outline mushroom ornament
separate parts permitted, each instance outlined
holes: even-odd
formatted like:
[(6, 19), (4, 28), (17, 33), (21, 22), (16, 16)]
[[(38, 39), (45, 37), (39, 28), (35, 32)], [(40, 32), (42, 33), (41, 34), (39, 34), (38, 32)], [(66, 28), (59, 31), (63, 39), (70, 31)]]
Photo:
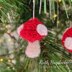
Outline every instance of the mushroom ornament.
[(23, 38), (23, 39), (28, 41), (28, 45), (25, 51), (26, 56), (30, 58), (34, 58), (39, 56), (41, 51), (40, 46), (40, 45), (39, 41), (42, 40), (46, 35), (47, 37), (48, 31), (47, 29), (42, 22), (37, 19), (39, 18), (33, 18), (29, 19), (27, 22), (23, 23), (20, 27), (18, 27), (17, 31), (20, 37)]
[(68, 52), (72, 52), (72, 27), (68, 28), (67, 28), (64, 33), (62, 37), (62, 43), (64, 47)]

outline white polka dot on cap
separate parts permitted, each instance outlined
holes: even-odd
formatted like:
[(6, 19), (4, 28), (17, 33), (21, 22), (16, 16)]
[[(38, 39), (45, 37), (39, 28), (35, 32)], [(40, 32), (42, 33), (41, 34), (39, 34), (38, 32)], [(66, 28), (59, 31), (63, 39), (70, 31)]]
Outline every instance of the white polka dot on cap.
[(41, 35), (45, 35), (46, 36), (48, 32), (47, 28), (42, 24), (40, 24), (36, 27), (38, 28), (36, 29), (39, 34)]
[(67, 37), (64, 42), (64, 45), (68, 50), (72, 50), (72, 37)]
[(19, 28), (18, 26), (17, 32), (20, 36), (20, 31), (23, 29), (24, 25), (22, 24)]

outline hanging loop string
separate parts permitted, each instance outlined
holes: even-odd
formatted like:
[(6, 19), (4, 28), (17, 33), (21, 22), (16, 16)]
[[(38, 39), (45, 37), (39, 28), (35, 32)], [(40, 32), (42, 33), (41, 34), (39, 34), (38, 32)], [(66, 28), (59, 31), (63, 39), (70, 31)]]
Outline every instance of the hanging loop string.
[(35, 0), (33, 0), (33, 20), (35, 17)]
[(42, 2), (42, 0), (40, 0), (39, 12), (39, 14), (41, 14)]

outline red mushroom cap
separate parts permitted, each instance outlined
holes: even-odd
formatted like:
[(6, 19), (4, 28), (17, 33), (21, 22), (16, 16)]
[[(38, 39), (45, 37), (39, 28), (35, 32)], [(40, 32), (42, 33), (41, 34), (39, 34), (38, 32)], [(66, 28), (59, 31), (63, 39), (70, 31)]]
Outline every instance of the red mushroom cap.
[(37, 40), (41, 40), (44, 36), (41, 36), (36, 30), (38, 24), (42, 24), (42, 22), (41, 22), (36, 18), (33, 19), (33, 18), (29, 19), (27, 22), (23, 23), (24, 27), (23, 28), (20, 32), (20, 36), (24, 39), (28, 41), (33, 42)]
[[(72, 44), (71, 43), (72, 43), (72, 27), (69, 28), (65, 30), (64, 34), (63, 34), (63, 37), (62, 37), (62, 43), (65, 49), (67, 50), (68, 52), (72, 52), (72, 48), (71, 47), (72, 47)], [(65, 40), (67, 43), (65, 44)], [(69, 38), (69, 41), (68, 41), (68, 38)], [(67, 45), (69, 45), (67, 46)], [(70, 45), (71, 45), (71, 46)], [(69, 47), (68, 46), (69, 46)]]

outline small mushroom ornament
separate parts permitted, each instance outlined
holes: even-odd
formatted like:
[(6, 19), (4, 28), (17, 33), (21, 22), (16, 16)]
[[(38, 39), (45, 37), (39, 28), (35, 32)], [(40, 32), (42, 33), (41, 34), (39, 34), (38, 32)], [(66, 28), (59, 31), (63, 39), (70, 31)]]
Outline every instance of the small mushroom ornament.
[(72, 52), (72, 27), (68, 28), (67, 28), (63, 34), (62, 39), (62, 43), (64, 47), (68, 52)]
[(39, 18), (32, 18), (30, 19), (26, 22), (22, 24), (22, 25), (18, 27), (17, 31), (20, 37), (23, 38), (23, 39), (28, 41), (28, 45), (25, 51), (26, 56), (30, 58), (34, 58), (39, 56), (41, 51), (40, 46), (40, 45), (39, 41), (42, 40), (46, 35), (47, 37), (48, 32), (47, 28), (45, 26), (42, 22), (37, 19)]

